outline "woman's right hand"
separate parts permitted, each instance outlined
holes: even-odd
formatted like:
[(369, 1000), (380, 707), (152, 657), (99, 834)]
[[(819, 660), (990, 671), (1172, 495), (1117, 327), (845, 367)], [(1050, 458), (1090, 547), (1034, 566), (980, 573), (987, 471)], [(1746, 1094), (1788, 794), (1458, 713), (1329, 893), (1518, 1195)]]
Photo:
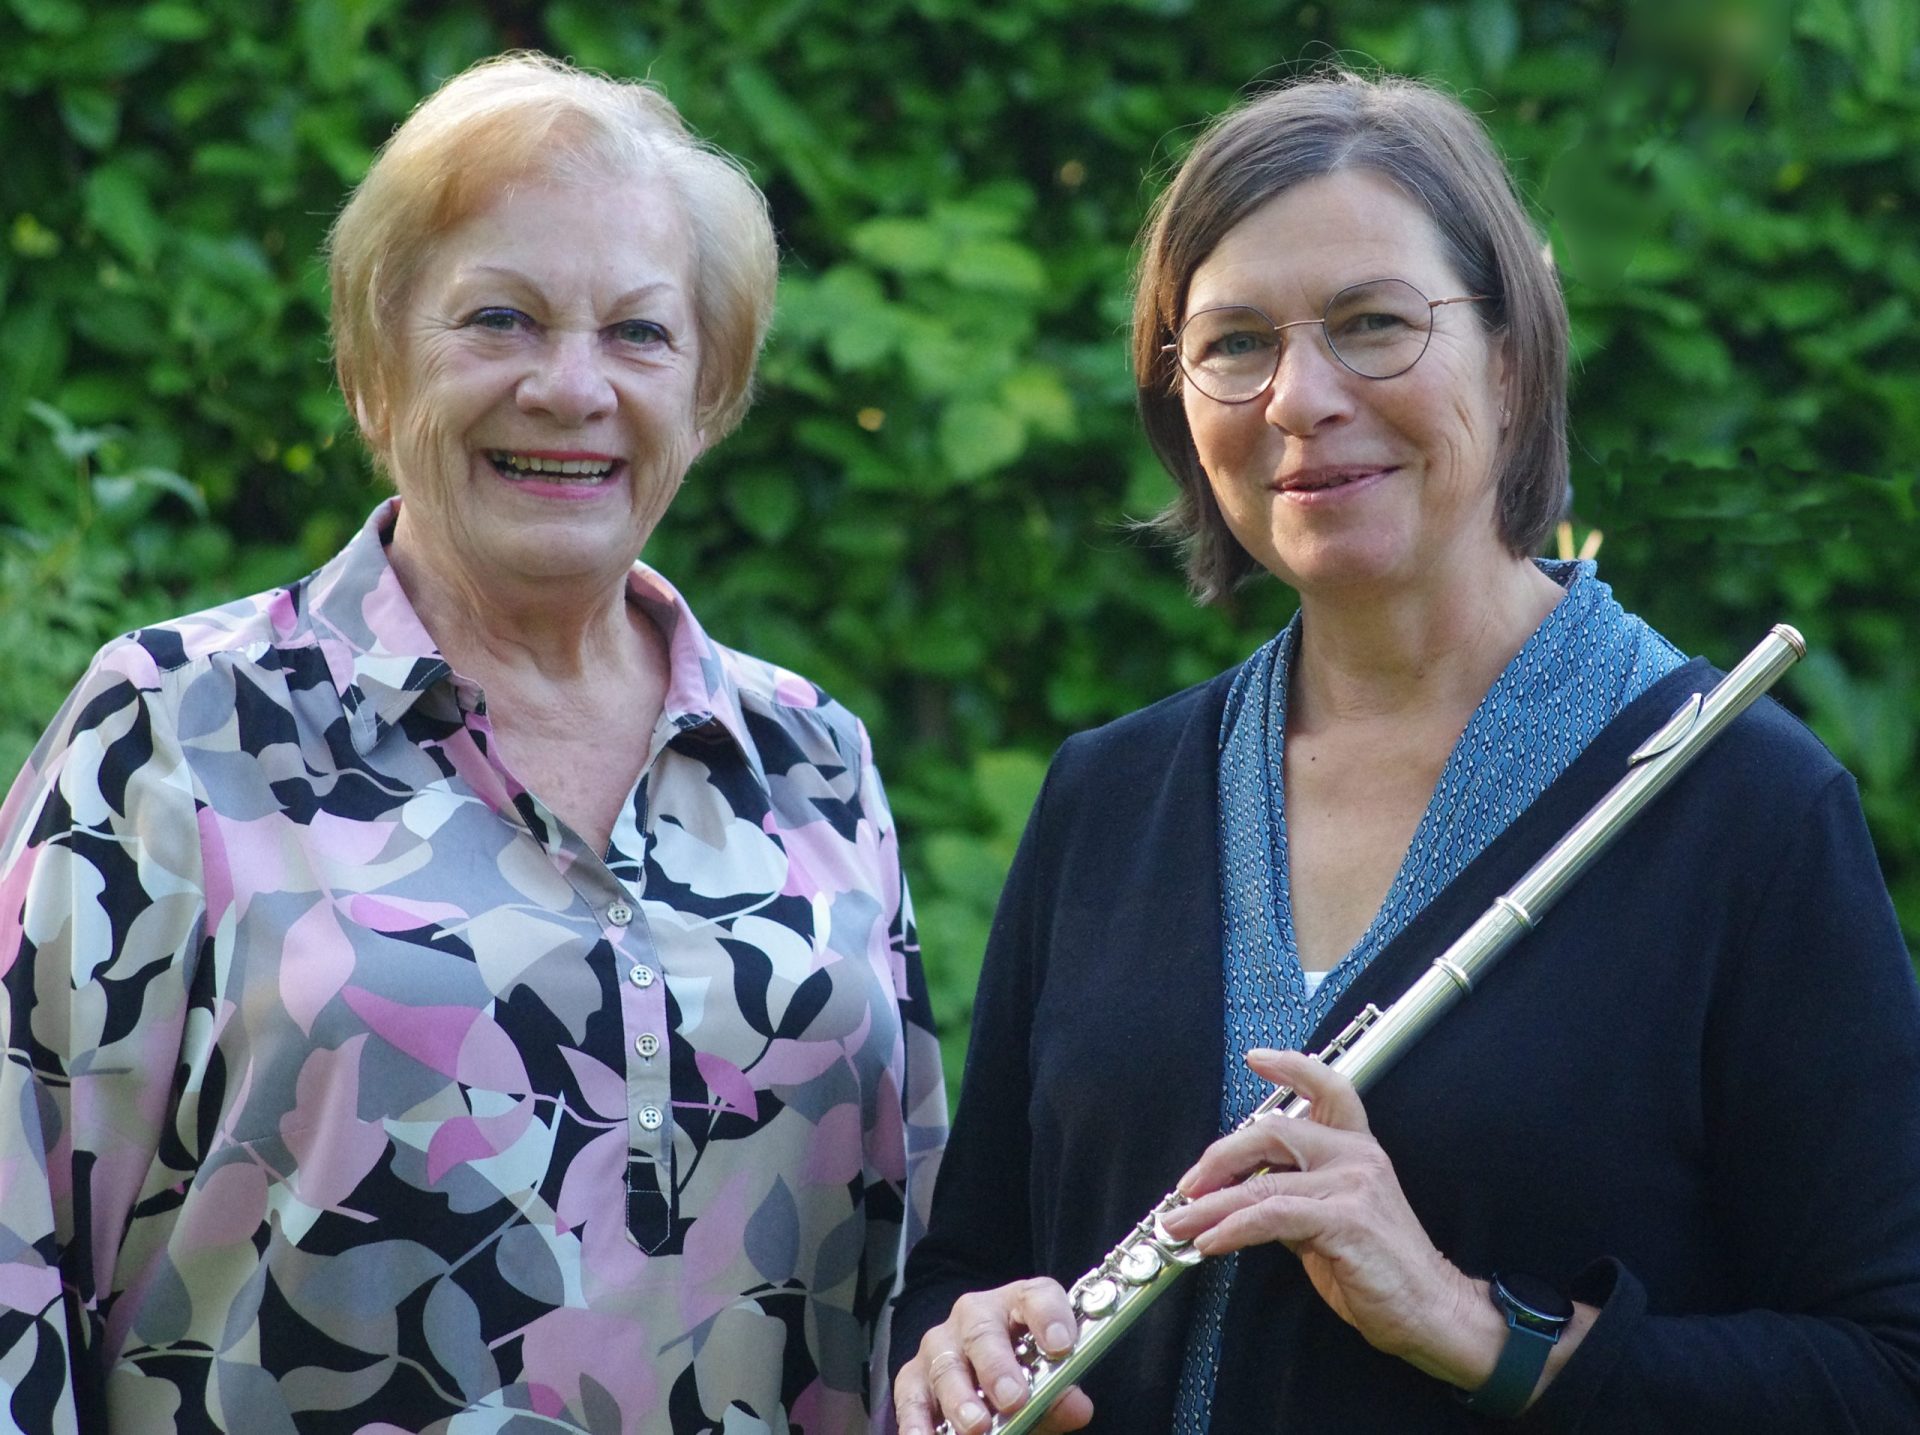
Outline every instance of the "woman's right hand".
[[(1076, 1321), (1064, 1289), (1050, 1278), (1033, 1278), (960, 1297), (945, 1321), (927, 1332), (915, 1357), (900, 1369), (894, 1383), (894, 1402), (900, 1435), (931, 1435), (938, 1422), (945, 1418), (960, 1435), (980, 1435), (989, 1428), (993, 1414), (1011, 1414), (1026, 1402), (1029, 1386), (1026, 1373), (1013, 1352), (1014, 1341), (1021, 1332), (1030, 1332), (1043, 1353), (1056, 1360), (1073, 1349)], [(1036, 1429), (1045, 1435), (1081, 1429), (1092, 1419), (1093, 1405), (1077, 1385), (1060, 1397)]]

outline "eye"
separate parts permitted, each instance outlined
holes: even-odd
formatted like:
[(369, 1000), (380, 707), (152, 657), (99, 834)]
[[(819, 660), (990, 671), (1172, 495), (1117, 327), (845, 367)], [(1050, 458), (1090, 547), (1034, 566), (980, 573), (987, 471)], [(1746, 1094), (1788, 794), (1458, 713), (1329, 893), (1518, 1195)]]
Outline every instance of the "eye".
[(1374, 310), (1358, 312), (1336, 321), (1342, 333), (1357, 335), (1379, 335), (1410, 327), (1407, 318), (1387, 311)]
[(492, 306), (476, 310), (466, 321), (466, 326), (496, 333), (510, 333), (533, 327), (531, 319), (520, 311), (505, 306)]
[(652, 321), (634, 319), (619, 322), (611, 327), (612, 336), (622, 343), (645, 347), (660, 346), (671, 346), (672, 336), (664, 327)]
[(1250, 329), (1230, 331), (1216, 339), (1210, 347), (1211, 352), (1222, 357), (1235, 358), (1261, 353), (1271, 347), (1271, 336)]

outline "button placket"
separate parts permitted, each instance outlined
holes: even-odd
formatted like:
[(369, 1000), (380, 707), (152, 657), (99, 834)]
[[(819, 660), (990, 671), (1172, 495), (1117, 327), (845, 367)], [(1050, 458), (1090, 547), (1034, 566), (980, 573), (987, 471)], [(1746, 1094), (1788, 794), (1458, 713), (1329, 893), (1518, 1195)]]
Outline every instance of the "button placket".
[(635, 1152), (665, 1168), (671, 1163), (671, 1074), (664, 1056), (666, 1045), (666, 984), (647, 924), (637, 916), (636, 905), (622, 894), (604, 907), (604, 920), (618, 970), (625, 974), (621, 1006), (627, 1041), (626, 1078), (630, 1144)]

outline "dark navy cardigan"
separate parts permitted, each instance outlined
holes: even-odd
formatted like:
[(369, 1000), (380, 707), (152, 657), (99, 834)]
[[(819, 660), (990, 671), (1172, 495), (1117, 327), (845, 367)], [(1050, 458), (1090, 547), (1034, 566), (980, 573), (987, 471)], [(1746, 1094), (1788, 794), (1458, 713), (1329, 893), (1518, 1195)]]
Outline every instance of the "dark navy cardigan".
[[(1562, 1282), (1603, 1314), (1520, 1428), (1566, 1432), (1920, 1432), (1920, 997), (1849, 776), (1799, 722), (1765, 699), (1721, 736), (1486, 979), (1367, 1094), (1370, 1121), (1435, 1244), (1470, 1275), (1508, 1267)], [(893, 1321), (896, 1368), (962, 1293), (1042, 1272), (1068, 1283), (1100, 1258), (1217, 1135), (1223, 1037), (1216, 744), (1230, 673), (1063, 745), (1036, 805), (996, 917), (981, 981), (959, 1111), (935, 1193), (930, 1233), (913, 1251)], [(1497, 1427), (1460, 1409), (1445, 1385), (1375, 1351), (1325, 1307), (1282, 1247), (1243, 1255), (1228, 1314), (1212, 1424), (1218, 1433), (1472, 1431)], [(1715, 673), (1696, 661), (1651, 688), (1365, 970), (1308, 1046), (1320, 1047), (1366, 1002), (1386, 1003), (1620, 777), (1632, 747)], [(1096, 1432), (1167, 1432), (1194, 1282), (1166, 1294), (1087, 1381)]]

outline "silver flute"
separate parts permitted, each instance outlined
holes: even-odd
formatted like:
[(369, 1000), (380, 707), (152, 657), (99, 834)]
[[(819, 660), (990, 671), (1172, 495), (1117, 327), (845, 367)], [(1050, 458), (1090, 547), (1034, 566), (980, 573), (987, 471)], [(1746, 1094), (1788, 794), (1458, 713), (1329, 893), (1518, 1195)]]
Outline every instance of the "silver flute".
[[(1691, 695), (1664, 725), (1629, 757), (1627, 774), (1385, 1010), (1369, 1004), (1317, 1057), (1364, 1092), (1489, 970), (1635, 818), (1730, 723), (1806, 653), (1799, 631), (1781, 623), (1708, 693)], [(1025, 1435), (1171, 1284), (1205, 1257), (1165, 1231), (1163, 1220), (1189, 1203), (1177, 1190), (1167, 1194), (1098, 1265), (1078, 1279), (1068, 1293), (1078, 1323), (1074, 1347), (1058, 1359), (1047, 1357), (1028, 1334), (1017, 1339), (1014, 1349), (1029, 1378), (1029, 1397), (1015, 1413), (995, 1415), (988, 1435)], [(1279, 1087), (1235, 1129), (1242, 1129), (1269, 1115), (1301, 1116), (1309, 1104), (1289, 1088)], [(937, 1435), (953, 1435), (951, 1422), (941, 1422)]]

